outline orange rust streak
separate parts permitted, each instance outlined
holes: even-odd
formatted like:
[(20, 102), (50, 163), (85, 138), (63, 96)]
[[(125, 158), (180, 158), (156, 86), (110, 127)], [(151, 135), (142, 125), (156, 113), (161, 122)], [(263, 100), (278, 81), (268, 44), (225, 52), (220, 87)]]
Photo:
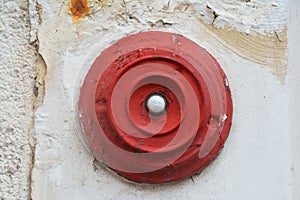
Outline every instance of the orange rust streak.
[(76, 21), (83, 17), (84, 16), (88, 14), (90, 14), (90, 9), (88, 0), (71, 0), (70, 5), (70, 9), (74, 20)]

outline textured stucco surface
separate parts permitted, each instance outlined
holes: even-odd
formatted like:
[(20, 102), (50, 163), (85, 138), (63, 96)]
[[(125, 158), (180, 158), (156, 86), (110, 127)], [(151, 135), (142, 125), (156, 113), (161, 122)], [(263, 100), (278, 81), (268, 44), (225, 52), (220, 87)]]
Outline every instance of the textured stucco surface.
[(30, 194), (30, 173), (32, 165), (32, 149), (31, 147), (34, 130), (33, 120), (34, 112), (33, 104), (34, 100), (34, 88), (36, 72), (36, 50), (34, 45), (29, 44), (29, 33), (30, 27), (29, 23), (28, 6), (27, 1), (17, 0), (1, 0), (0, 3), (0, 91), (0, 199), (5, 199), (9, 200), (16, 199), (28, 199)]

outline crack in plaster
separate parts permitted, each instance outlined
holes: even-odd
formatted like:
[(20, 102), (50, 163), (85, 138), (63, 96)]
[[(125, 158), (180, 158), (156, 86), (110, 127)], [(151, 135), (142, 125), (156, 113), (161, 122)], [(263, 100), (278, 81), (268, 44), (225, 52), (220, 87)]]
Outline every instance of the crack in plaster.
[[(29, 43), (35, 48), (36, 54), (37, 72), (34, 79), (33, 91), (34, 95), (33, 104), (33, 113), (35, 113), (37, 109), (42, 103), (44, 98), (45, 92), (45, 79), (47, 71), (46, 64), (42, 56), (39, 51), (38, 27), (41, 22), (41, 5), (35, 0), (28, 0), (28, 7), (30, 30), (30, 36)], [(30, 173), (28, 178), (29, 186), (28, 190), (29, 196), (28, 194), (28, 199), (32, 199), (32, 184), (33, 180), (32, 173), (34, 169), (35, 163), (36, 147), (35, 124), (35, 120), (33, 117), (32, 123), (29, 140), (30, 150), (31, 150), (31, 154)]]

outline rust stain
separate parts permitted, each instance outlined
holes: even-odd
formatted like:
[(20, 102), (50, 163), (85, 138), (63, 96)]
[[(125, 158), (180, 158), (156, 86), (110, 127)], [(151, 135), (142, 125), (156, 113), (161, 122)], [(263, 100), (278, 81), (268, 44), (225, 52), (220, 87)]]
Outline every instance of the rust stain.
[(83, 17), (86, 15), (90, 14), (90, 6), (88, 0), (71, 0), (70, 5), (70, 10), (74, 21), (77, 22)]

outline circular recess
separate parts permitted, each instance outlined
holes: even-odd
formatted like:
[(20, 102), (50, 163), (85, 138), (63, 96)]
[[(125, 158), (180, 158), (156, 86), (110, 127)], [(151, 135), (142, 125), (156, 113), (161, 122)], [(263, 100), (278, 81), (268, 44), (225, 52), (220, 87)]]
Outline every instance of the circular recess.
[(204, 49), (192, 41), (178, 34), (162, 32), (145, 32), (125, 37), (104, 50), (95, 60), (86, 76), (81, 88), (79, 100), (79, 114), (82, 128), (90, 149), (96, 159), (127, 179), (138, 182), (151, 183), (162, 183), (180, 180), (199, 172), (211, 162), (218, 154), (229, 134), (232, 118), (232, 100), (227, 80), (223, 71), (215, 59)]

